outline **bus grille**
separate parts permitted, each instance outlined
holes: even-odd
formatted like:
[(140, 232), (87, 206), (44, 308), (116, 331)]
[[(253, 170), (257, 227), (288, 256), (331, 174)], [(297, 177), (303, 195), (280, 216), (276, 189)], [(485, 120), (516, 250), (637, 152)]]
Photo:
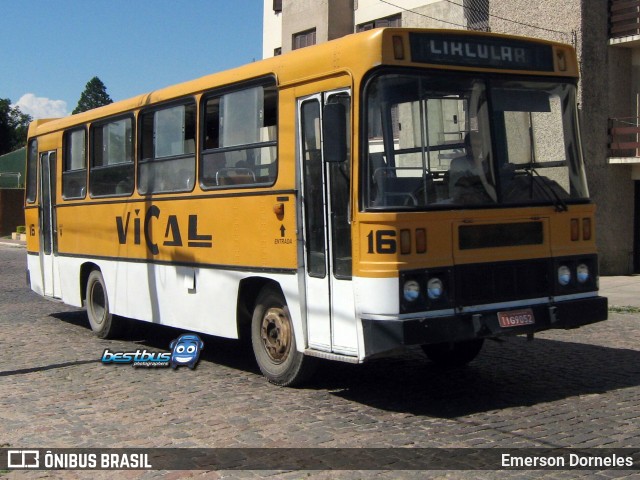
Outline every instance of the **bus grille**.
[(551, 267), (548, 260), (531, 260), (527, 261), (461, 265), (454, 267), (456, 299), (457, 306), (468, 306), (550, 296), (551, 292)]

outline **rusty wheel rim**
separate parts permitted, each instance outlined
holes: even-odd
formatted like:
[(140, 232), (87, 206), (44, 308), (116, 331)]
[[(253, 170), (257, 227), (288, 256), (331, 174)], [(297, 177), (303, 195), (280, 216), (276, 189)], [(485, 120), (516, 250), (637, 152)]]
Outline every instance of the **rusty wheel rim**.
[(291, 346), (291, 325), (288, 316), (283, 309), (274, 307), (267, 310), (263, 317), (260, 334), (265, 350), (270, 359), (274, 363), (279, 364), (285, 361), (289, 354)]

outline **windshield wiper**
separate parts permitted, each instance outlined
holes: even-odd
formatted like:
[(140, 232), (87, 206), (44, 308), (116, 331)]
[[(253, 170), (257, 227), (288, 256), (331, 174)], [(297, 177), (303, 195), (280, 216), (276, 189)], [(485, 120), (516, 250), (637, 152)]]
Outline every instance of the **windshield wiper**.
[(529, 111), (529, 133), (531, 150), (530, 163), (527, 168), (530, 170), (531, 186), (531, 190), (530, 197), (533, 198), (533, 191), (534, 185), (533, 174), (536, 174), (540, 180), (540, 182), (543, 186), (543, 190), (550, 201), (554, 204), (556, 212), (565, 212), (569, 210), (567, 205), (558, 194), (551, 185), (547, 184), (546, 177), (543, 177), (536, 169), (534, 165), (536, 165), (536, 157), (532, 113)]
[(523, 167), (530, 171), (531, 183), (531, 189), (533, 192), (533, 186), (534, 182), (533, 179), (534, 175), (533, 174), (537, 175), (540, 180), (537, 184), (542, 185), (542, 189), (545, 193), (548, 199), (554, 204), (556, 212), (564, 212), (568, 211), (568, 206), (552, 186), (547, 183), (547, 178), (542, 176), (536, 169), (533, 165), (533, 161), (530, 165)]

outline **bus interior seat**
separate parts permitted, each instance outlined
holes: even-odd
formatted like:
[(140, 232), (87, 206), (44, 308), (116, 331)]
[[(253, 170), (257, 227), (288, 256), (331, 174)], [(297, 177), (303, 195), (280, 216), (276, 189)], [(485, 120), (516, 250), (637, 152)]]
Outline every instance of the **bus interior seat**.
[[(426, 182), (422, 176), (404, 177), (398, 177), (396, 169), (388, 166), (385, 159), (384, 152), (374, 152), (369, 154), (370, 164), (373, 174), (373, 190), (370, 195), (373, 200), (373, 204), (377, 206), (408, 206), (421, 204), (420, 200), (416, 196), (426, 183), (427, 192), (427, 197), (435, 199), (436, 195), (435, 188), (431, 175), (426, 174)], [(424, 193), (421, 194), (420, 197), (424, 197)]]
[(376, 186), (376, 195), (373, 203), (377, 206), (403, 206), (418, 205), (418, 200), (413, 193), (418, 191), (422, 184), (422, 177), (395, 177), (395, 169), (390, 167), (384, 167), (377, 169), (374, 173), (374, 183)]
[(185, 169), (181, 169), (178, 173), (176, 184), (177, 190), (181, 190), (190, 191), (194, 188), (194, 176), (189, 170)]
[(117, 183), (115, 190), (115, 194), (129, 194), (132, 192), (133, 188), (132, 182), (130, 177), (128, 177), (124, 179)]
[(462, 193), (467, 187), (462, 184), (461, 179), (477, 175), (475, 166), (472, 159), (470, 159), (466, 156), (459, 156), (451, 160), (449, 170), (449, 194), (452, 199)]

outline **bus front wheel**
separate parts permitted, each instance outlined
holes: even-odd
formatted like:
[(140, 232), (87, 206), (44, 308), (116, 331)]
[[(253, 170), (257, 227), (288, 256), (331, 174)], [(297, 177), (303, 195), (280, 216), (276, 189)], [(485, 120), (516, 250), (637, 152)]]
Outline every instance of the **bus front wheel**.
[(454, 343), (442, 343), (438, 344), (422, 345), (423, 351), (430, 360), (440, 366), (447, 367), (459, 367), (467, 364), (477, 357), (484, 343), (484, 339), (474, 339), (466, 341)]
[(119, 326), (118, 319), (114, 319), (110, 311), (106, 287), (102, 274), (99, 270), (93, 270), (88, 277), (86, 288), (86, 306), (88, 319), (93, 332), (100, 338), (106, 339), (115, 337), (119, 332)]
[(315, 358), (309, 357), (297, 351), (293, 326), (287, 305), (279, 289), (267, 285), (259, 294), (253, 314), (251, 335), (254, 354), (259, 367), (264, 376), (272, 383), (281, 386), (298, 386), (308, 379), (312, 375), (315, 368)]

